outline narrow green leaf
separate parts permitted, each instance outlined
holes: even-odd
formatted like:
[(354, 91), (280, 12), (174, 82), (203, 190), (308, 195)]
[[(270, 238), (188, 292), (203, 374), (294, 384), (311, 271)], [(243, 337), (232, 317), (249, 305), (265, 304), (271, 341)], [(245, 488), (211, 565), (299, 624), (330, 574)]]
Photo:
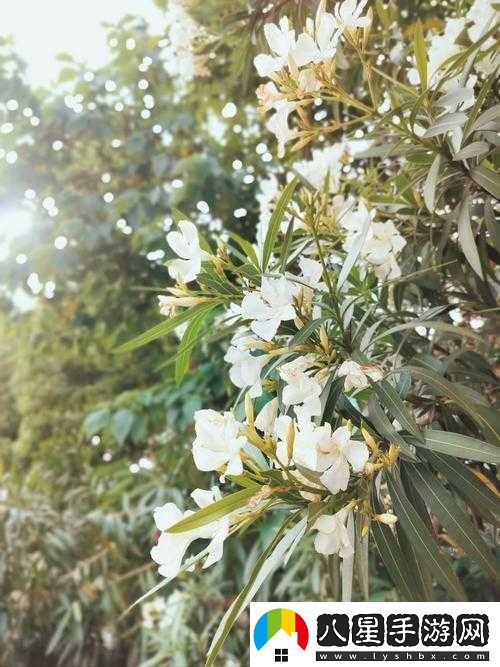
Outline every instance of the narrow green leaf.
[(388, 474), (387, 478), (389, 490), (393, 503), (395, 512), (404, 530), (407, 534), (415, 550), (431, 568), (434, 575), (446, 588), (455, 600), (466, 600), (466, 595), (450, 564), (444, 557), (440, 551), (439, 546), (427, 529), (424, 523), (405, 494), (400, 481), (394, 474)]
[(415, 25), (414, 32), (414, 50), (416, 66), (418, 71), (422, 90), (427, 89), (427, 56), (425, 40), (422, 24), (420, 20), (418, 20)]
[(306, 324), (295, 334), (290, 342), (289, 348), (293, 350), (294, 347), (300, 344), (309, 338), (311, 334), (315, 332), (325, 322), (331, 319), (331, 315), (327, 315), (310, 321)]
[(251, 601), (266, 578), (278, 567), (282, 564), (285, 557), (295, 545), (298, 537), (306, 528), (306, 517), (285, 533), (287, 529), (297, 516), (297, 511), (283, 522), (272, 541), (260, 556), (245, 585), (235, 600), (224, 615), (221, 621), (210, 646), (205, 666), (212, 667), (231, 629), (239, 616), (247, 605)]
[[(168, 318), (146, 331), (125, 343), (115, 348), (114, 353), (120, 353), (129, 352), (157, 339), (171, 332), (180, 325), (188, 321), (194, 317), (200, 309), (206, 308), (208, 301), (198, 305), (190, 307), (185, 310), (174, 317)], [(213, 306), (221, 304), (222, 299), (215, 299), (210, 302)]]
[(216, 305), (212, 303), (204, 304), (206, 308), (200, 308), (190, 321), (180, 343), (176, 360), (175, 369), (175, 379), (177, 384), (180, 384), (189, 366), (190, 359), (195, 345), (199, 338), (201, 329), (206, 318), (210, 312)]
[[(388, 574), (392, 580), (403, 600), (410, 601), (415, 601), (421, 598), (415, 590), (414, 579), (414, 575), (407, 567), (407, 562), (404, 557), (400, 546), (393, 531), (389, 526), (373, 521), (371, 525), (371, 533), (378, 551), (386, 568)], [(373, 501), (375, 510), (381, 514), (383, 510), (375, 497)]]
[(484, 209), (484, 217), (487, 229), (490, 239), (494, 246), (496, 250), (500, 253), (500, 226), (497, 222), (495, 217), (495, 213), (490, 199), (488, 199), (485, 204)]
[(487, 519), (498, 525), (500, 522), (500, 498), (491, 491), (473, 472), (467, 465), (449, 456), (430, 452), (425, 455), (432, 467), (444, 476), (453, 487), (455, 491), (465, 499), (469, 503), (481, 514), (488, 514)]
[(257, 267), (259, 266), (258, 259), (255, 249), (251, 243), (242, 237), (234, 231), (225, 230), (225, 233), (240, 246), (240, 247), (253, 264)]
[(445, 431), (428, 429), (424, 431), (424, 440), (419, 442), (415, 442), (416, 446), (436, 452), (463, 459), (478, 461), (495, 464), (496, 465), (500, 464), (500, 448), (496, 445), (491, 444), (466, 435)]
[(234, 493), (228, 495), (198, 510), (170, 527), (167, 532), (174, 533), (180, 533), (192, 530), (213, 522), (246, 505), (250, 499), (258, 493), (258, 485), (242, 489)]
[(483, 141), (475, 141), (462, 148), (454, 155), (453, 160), (456, 161), (468, 159), (473, 158), (488, 152), (490, 148), (490, 146), (487, 142)]
[(438, 153), (434, 159), (425, 180), (423, 188), (423, 197), (428, 210), (432, 213), (435, 207), (437, 180), (438, 178), (441, 160), (441, 155)]
[(472, 402), (467, 399), (467, 391), (464, 392), (462, 386), (455, 382), (452, 383), (436, 372), (428, 368), (420, 368), (412, 366), (408, 366), (404, 368), (409, 371), (414, 378), (419, 379), (426, 383), (439, 393), (447, 397), (452, 400), (477, 423), (485, 435), (500, 444), (500, 417), (496, 411), (491, 408)]
[(482, 107), (493, 85), (497, 80), (497, 72), (493, 71), (482, 85), (473, 107), (468, 113), (468, 119), (464, 127), (464, 140), (466, 140), (472, 130), (472, 127), (478, 118)]
[(369, 417), (380, 435), (390, 442), (398, 445), (404, 455), (412, 460), (416, 460), (415, 452), (415, 448), (412, 444), (408, 444), (400, 433), (396, 430), (383, 410), (375, 396), (372, 396), (368, 403)]
[(298, 179), (294, 178), (285, 188), (278, 201), (269, 222), (269, 226), (264, 244), (262, 262), (262, 270), (265, 271), (274, 248), (274, 247), (281, 223), (289, 203), (293, 195), (298, 183)]
[(474, 528), (464, 510), (454, 500), (452, 495), (448, 492), (434, 475), (424, 465), (407, 464), (408, 469), (413, 472), (412, 481), (418, 490), (421, 496), (429, 506), (432, 512), (436, 516), (452, 538), (472, 559), (476, 560), (493, 579), (498, 581), (500, 577), (500, 571), (491, 552), (486, 545), (478, 531)]
[(423, 327), (432, 328), (439, 331), (442, 331), (450, 335), (461, 336), (471, 338), (480, 342), (482, 342), (483, 338), (472, 330), (464, 327), (458, 327), (440, 320), (427, 320), (415, 319), (414, 321), (406, 322), (395, 326), (382, 332), (375, 337), (372, 342), (372, 344), (388, 336), (398, 332), (419, 327)]
[(454, 113), (448, 113), (438, 117), (434, 123), (429, 127), (423, 135), (423, 138), (429, 138), (443, 134), (463, 125), (467, 119), (467, 115), (462, 112), (456, 112)]
[(500, 129), (500, 103), (487, 109), (482, 113), (479, 116), (472, 126), (470, 131), (483, 131), (488, 130), (496, 132)]
[(420, 440), (422, 439), (422, 435), (418, 428), (414, 417), (401, 398), (394, 387), (386, 380), (382, 380), (378, 382), (370, 381), (374, 391), (382, 403), (388, 410), (392, 416), (401, 424), (402, 428), (410, 433)]
[(362, 525), (360, 521), (356, 519), (355, 524), (356, 537), (355, 556), (357, 578), (361, 592), (365, 600), (369, 600), (369, 553), (368, 549), (369, 545), (369, 534), (362, 536), (361, 531)]
[(473, 180), (488, 192), (498, 199), (500, 199), (500, 176), (487, 167), (483, 161), (483, 163), (473, 168), (470, 173)]
[(471, 207), (471, 197), (466, 195), (457, 208), (458, 241), (467, 260), (477, 275), (482, 279), (484, 279), (480, 258), (472, 230), (470, 213)]
[(294, 226), (294, 218), (291, 218), (286, 231), (281, 251), (281, 259), (280, 272), (284, 273), (286, 267), (289, 259), (290, 248), (293, 236)]

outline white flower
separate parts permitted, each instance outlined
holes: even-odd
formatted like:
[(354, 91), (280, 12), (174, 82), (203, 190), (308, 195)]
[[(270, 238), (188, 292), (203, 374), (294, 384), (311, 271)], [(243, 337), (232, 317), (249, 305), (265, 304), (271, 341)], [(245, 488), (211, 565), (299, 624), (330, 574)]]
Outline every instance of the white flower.
[[(197, 528), (180, 533), (170, 533), (166, 531), (180, 520), (193, 514), (189, 509), (184, 513), (173, 503), (168, 503), (154, 510), (154, 519), (157, 527), (161, 534), (157, 544), (151, 550), (151, 558), (160, 565), (159, 572), (163, 577), (174, 578), (181, 568), (184, 556), (190, 544), (197, 539), (210, 539), (207, 558), (204, 564), (204, 569), (222, 558), (222, 545), (229, 532), (229, 516)], [(221, 498), (220, 490), (214, 486), (211, 491), (196, 489), (191, 495), (199, 507), (204, 507)]]
[(262, 54), (257, 55), (254, 59), (254, 64), (260, 77), (266, 77), (275, 72), (280, 70), (287, 65), (289, 57), (295, 48), (296, 44), (295, 35), (295, 30), (290, 27), (289, 18), (285, 16), (280, 19), (279, 26), (271, 23), (264, 25), (264, 34), (271, 50), (274, 55)]
[(319, 416), (321, 413), (321, 405), (319, 397), (324, 386), (316, 379), (306, 374), (306, 372), (312, 365), (314, 361), (313, 355), (306, 355), (298, 357), (292, 361), (281, 365), (279, 369), (280, 377), (287, 383), (283, 390), (282, 398), (283, 402), (286, 406), (293, 406), (296, 414), (299, 421), (308, 421), (314, 416)]
[(200, 297), (193, 296), (175, 296), (159, 295), (158, 298), (160, 314), (169, 317), (174, 316), (178, 307), (190, 307), (201, 303)]
[(370, 23), (370, 18), (367, 16), (362, 17), (361, 14), (368, 1), (369, 0), (361, 0), (358, 6), (358, 0), (343, 0), (345, 1), (335, 7), (334, 12), (338, 25), (345, 29), (352, 30), (358, 28), (366, 28)]
[[(434, 86), (439, 79), (438, 72), (446, 60), (460, 51), (462, 47), (455, 43), (459, 35), (463, 30), (465, 26), (465, 18), (460, 18), (456, 19), (447, 19), (443, 35), (432, 35), (427, 51), (428, 62), (427, 67), (427, 73), (428, 83), (430, 87)], [(420, 81), (418, 70), (414, 68), (408, 71), (408, 80), (414, 85), (418, 85)]]
[(296, 103), (291, 101), (281, 100), (274, 104), (275, 113), (271, 116), (266, 125), (266, 128), (275, 135), (278, 143), (278, 157), (284, 157), (286, 143), (295, 138), (297, 134), (297, 130), (290, 128), (288, 124), (288, 118), (290, 114), (296, 107)]
[(171, 296), (159, 295), (158, 298), (160, 314), (161, 314), (167, 317), (172, 317), (175, 313), (177, 302), (176, 297)]
[(279, 92), (274, 82), (270, 81), (259, 86), (256, 91), (260, 110), (264, 112), (268, 111), (273, 108), (277, 102), (286, 99), (285, 95)]
[(331, 426), (328, 422), (319, 427), (310, 421), (300, 421), (297, 426), (295, 437), (293, 453), (293, 461), (299, 465), (321, 474), (319, 480), (333, 495), (342, 490), (346, 490), (350, 479), (350, 465), (354, 472), (361, 472), (369, 457), (369, 451), (365, 443), (351, 440), (351, 431), (347, 426), (339, 427), (332, 433)]
[(342, 247), (347, 253), (356, 242), (359, 234), (369, 225), (360, 253), (360, 258), (375, 267), (375, 273), (380, 280), (398, 277), (401, 273), (395, 258), (406, 244), (405, 240), (391, 221), (381, 222), (376, 223), (372, 221), (375, 211), (369, 212), (362, 201), (357, 208), (349, 210), (340, 221), (341, 226), (348, 232)]
[(199, 243), (198, 233), (195, 225), (187, 220), (183, 220), (178, 223), (180, 231), (173, 231), (168, 233), (166, 238), (169, 245), (172, 249), (180, 258), (170, 262), (168, 266), (169, 275), (177, 281), (185, 283), (195, 280), (201, 270), (202, 252)]
[(323, 3), (320, 3), (314, 22), (309, 18), (306, 23), (306, 31), (298, 36), (295, 52), (295, 56), (300, 53), (299, 60), (305, 64), (313, 62), (318, 63), (331, 61), (335, 55), (337, 46), (341, 31), (334, 16), (324, 11), (323, 7)]
[(300, 70), (297, 78), (297, 82), (298, 86), (296, 91), (297, 97), (302, 97), (320, 90), (322, 86), (321, 82), (317, 79), (312, 69), (310, 68)]
[(359, 202), (357, 208), (353, 208), (353, 202), (349, 201), (349, 207), (343, 211), (338, 223), (347, 231), (347, 238), (343, 245), (345, 250), (349, 251), (353, 244), (357, 235), (364, 229), (367, 224), (370, 224), (374, 216), (374, 211), (369, 211), (363, 202)]
[(337, 371), (337, 377), (345, 377), (345, 382), (344, 387), (345, 391), (349, 391), (352, 389), (363, 389), (369, 387), (370, 385), (368, 378), (369, 378), (376, 382), (383, 378), (381, 370), (375, 366), (367, 365), (361, 365), (354, 361), (350, 360), (342, 363)]
[(338, 554), (342, 558), (346, 558), (354, 554), (354, 546), (346, 524), (353, 511), (345, 507), (333, 515), (321, 515), (313, 525), (313, 528), (319, 531), (315, 539), (315, 548), (317, 552), (326, 555)]
[(260, 411), (254, 423), (256, 428), (264, 433), (265, 437), (273, 434), (277, 417), (279, 402), (277, 397), (267, 402), (265, 405)]
[[(487, 33), (489, 29), (493, 27), (495, 19), (498, 13), (492, 5), (496, 4), (496, 0), (475, 0), (472, 6), (466, 16), (467, 23), (472, 22), (467, 31), (470, 39), (474, 43), (478, 41)], [(494, 38), (490, 37), (481, 47), (482, 50), (486, 49), (494, 43)]]
[[(203, 565), (204, 570), (221, 559), (223, 554), (223, 544), (229, 533), (231, 515), (229, 514), (207, 525), (211, 530), (210, 536), (211, 540), (207, 548), (208, 552), (207, 557)], [(190, 494), (200, 508), (206, 507), (216, 501), (220, 500), (222, 497), (219, 487), (215, 486), (208, 490), (196, 489)]]
[(463, 111), (473, 106), (475, 101), (474, 88), (477, 82), (477, 75), (470, 75), (468, 78), (465, 86), (461, 86), (461, 77), (459, 76), (453, 77), (444, 82), (442, 88), (450, 102), (444, 105), (444, 108), (449, 112)]
[(336, 192), (339, 186), (340, 175), (342, 167), (341, 157), (345, 152), (345, 146), (341, 143), (337, 143), (322, 149), (312, 149), (312, 159), (295, 162), (292, 167), (311, 184), (317, 189), (320, 190), (326, 185), (330, 194)]
[(252, 355), (248, 348), (248, 344), (253, 340), (251, 337), (242, 335), (241, 332), (237, 332), (233, 337), (231, 344), (224, 358), (228, 362), (232, 364), (229, 374), (231, 380), (234, 385), (240, 388), (250, 387), (249, 393), (251, 398), (259, 397), (262, 392), (262, 387), (260, 379), (260, 374), (262, 369), (269, 359), (268, 355), (262, 354), (258, 356)]
[(293, 304), (294, 291), (293, 286), (283, 277), (278, 278), (262, 278), (261, 292), (252, 292), (244, 296), (241, 306), (242, 318), (252, 320), (250, 327), (256, 334), (265, 340), (271, 341), (275, 335), (281, 322), (294, 319), (295, 311)]
[(350, 474), (349, 464), (354, 472), (362, 472), (369, 457), (369, 451), (367, 445), (363, 442), (352, 440), (350, 439), (351, 433), (349, 427), (339, 427), (334, 431), (328, 444), (328, 450), (323, 445), (323, 452), (333, 458), (333, 462), (323, 474), (320, 479), (321, 483), (333, 494), (337, 493), (341, 490), (346, 490), (349, 482)]
[(217, 470), (226, 465), (225, 473), (229, 475), (238, 475), (242, 473), (243, 469), (240, 453), (246, 442), (245, 437), (239, 435), (242, 425), (231, 412), (219, 413), (213, 410), (208, 409), (195, 412), (195, 424), (196, 438), (193, 444), (193, 455), (195, 463), (198, 469), (204, 471)]
[(390, 255), (397, 255), (406, 244), (405, 240), (391, 221), (386, 222), (372, 223), (368, 234), (362, 249), (361, 254), (364, 259), (374, 265), (380, 265), (384, 264), (390, 260)]

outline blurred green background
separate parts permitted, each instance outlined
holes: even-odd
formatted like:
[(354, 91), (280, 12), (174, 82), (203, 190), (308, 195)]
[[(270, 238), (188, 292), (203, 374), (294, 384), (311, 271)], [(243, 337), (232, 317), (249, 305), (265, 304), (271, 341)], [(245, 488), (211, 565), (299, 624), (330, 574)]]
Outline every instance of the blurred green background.
[[(175, 340), (161, 340), (133, 354), (115, 356), (113, 346), (159, 321), (156, 296), (169, 280), (164, 263), (170, 252), (164, 237), (178, 208), (209, 233), (222, 225), (252, 239), (259, 216), (258, 185), (272, 171), (278, 172), (269, 138), (255, 109), (255, 81), (250, 65), (270, 3), (214, 0), (189, 3), (207, 72), (190, 80), (185, 71), (175, 72), (168, 46), (172, 17), (165, 1), (137, 3), (139, 16), (128, 15), (98, 28), (100, 5), (90, 2), (85, 12), (94, 12), (94, 23), (80, 27), (77, 16), (58, 21), (57, 1), (51, 11), (51, 29), (56, 35), (70, 28), (91, 57), (94, 43), (107, 43), (99, 65), (91, 67), (67, 53), (52, 62), (45, 52), (54, 46), (31, 23), (32, 37), (41, 41), (40, 52), (58, 74), (44, 82), (35, 49), (28, 50), (28, 63), (21, 56), (23, 44), (2, 34), (0, 52), (0, 662), (1, 666), (202, 665), (210, 634), (247, 575), (274, 526), (259, 524), (241, 539), (226, 542), (223, 561), (201, 576), (188, 572), (123, 617), (129, 605), (160, 581), (148, 552), (156, 538), (151, 509), (169, 500), (183, 505), (185, 490), (211, 483), (191, 465), (192, 413), (203, 405), (223, 410), (233, 390), (222, 370), (223, 345), (196, 352), (189, 378), (176, 387), (168, 361)], [(266, 584), (257, 599), (321, 599), (329, 596), (325, 564), (312, 556), (306, 543), (289, 569)], [(228, 642), (220, 665), (246, 665), (247, 633), (245, 616)], [(372, 599), (396, 599), (392, 585), (374, 557), (372, 565)], [(456, 560), (471, 598), (490, 599), (480, 574)], [(290, 2), (288, 12), (303, 12), (316, 2)], [(412, 2), (406, 3), (409, 21), (417, 14)], [(418, 12), (424, 19), (428, 4), (422, 2)]]

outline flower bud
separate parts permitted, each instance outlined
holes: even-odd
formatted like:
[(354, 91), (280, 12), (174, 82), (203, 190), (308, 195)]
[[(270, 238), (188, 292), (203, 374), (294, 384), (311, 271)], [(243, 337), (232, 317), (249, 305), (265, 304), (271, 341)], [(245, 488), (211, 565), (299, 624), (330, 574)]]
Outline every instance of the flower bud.
[(249, 426), (253, 428), (254, 426), (254, 417), (253, 402), (251, 398), (249, 393), (247, 392), (245, 396), (245, 408), (246, 420)]
[(383, 514), (378, 514), (374, 516), (377, 521), (386, 525), (392, 526), (398, 521), (398, 517), (391, 513), (381, 513)]

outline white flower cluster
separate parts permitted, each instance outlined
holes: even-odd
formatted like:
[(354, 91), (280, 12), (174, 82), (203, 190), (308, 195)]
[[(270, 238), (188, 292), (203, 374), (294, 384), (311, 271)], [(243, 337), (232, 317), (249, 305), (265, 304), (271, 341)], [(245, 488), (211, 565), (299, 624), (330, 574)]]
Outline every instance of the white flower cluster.
[(197, 77), (209, 75), (204, 56), (196, 52), (195, 43), (203, 33), (201, 26), (195, 22), (186, 9), (183, 0), (169, 0), (165, 14), (166, 23), (163, 44), (162, 57), (165, 70), (171, 76), (179, 80), (180, 90), (184, 89), (185, 84)]
[[(323, 2), (321, 2), (314, 21), (308, 17), (304, 32), (297, 36), (287, 16), (282, 17), (278, 25), (270, 23), (264, 26), (265, 36), (272, 54), (258, 54), (253, 61), (260, 77), (272, 77), (287, 68), (297, 87), (296, 97), (319, 91), (322, 85), (316, 74), (315, 65), (330, 64), (335, 56), (339, 41), (343, 35), (359, 28), (366, 28), (370, 22), (369, 16), (360, 16), (368, 0), (345, 0), (335, 7), (334, 15), (325, 11)], [(297, 130), (289, 128), (289, 116), (297, 107), (297, 101), (288, 100), (286, 94), (280, 93), (273, 82), (269, 82), (259, 88), (257, 92), (263, 111), (273, 109), (274, 113), (267, 123), (267, 129), (276, 135), (278, 146), (278, 156), (283, 157), (286, 144), (297, 136)]]
[(397, 278), (402, 274), (395, 258), (407, 243), (391, 221), (373, 222), (374, 212), (369, 211), (361, 201), (356, 208), (350, 208), (341, 218), (340, 223), (347, 233), (343, 246), (347, 252), (358, 242), (359, 237), (363, 236), (363, 242), (360, 253), (361, 259), (374, 267), (375, 275), (381, 280)]

